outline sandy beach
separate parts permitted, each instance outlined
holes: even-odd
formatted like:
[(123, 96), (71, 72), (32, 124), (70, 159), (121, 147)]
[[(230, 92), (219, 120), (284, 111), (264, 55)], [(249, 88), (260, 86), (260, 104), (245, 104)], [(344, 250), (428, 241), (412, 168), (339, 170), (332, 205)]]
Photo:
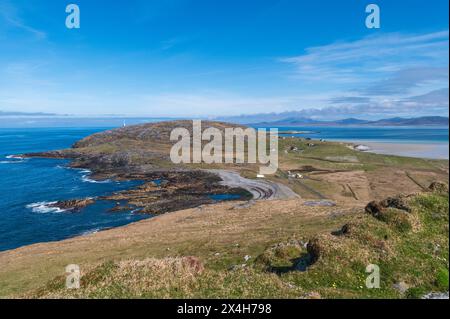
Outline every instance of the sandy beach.
[(370, 148), (369, 152), (381, 154), (394, 155), (402, 156), (423, 158), (438, 159), (449, 159), (449, 143), (410, 143), (388, 142), (357, 141), (353, 141), (351, 142), (357, 145), (364, 145)]

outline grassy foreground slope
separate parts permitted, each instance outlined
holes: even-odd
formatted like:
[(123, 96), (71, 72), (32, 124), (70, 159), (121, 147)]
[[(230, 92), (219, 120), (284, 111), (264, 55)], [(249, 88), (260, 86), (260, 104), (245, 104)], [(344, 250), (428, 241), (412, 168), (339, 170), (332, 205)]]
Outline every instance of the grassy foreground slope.
[[(35, 298), (73, 297), (92, 298), (171, 297), (203, 298), (220, 297), (243, 298), (326, 298), (419, 297), (431, 291), (440, 292), (448, 291), (448, 193), (422, 193), (402, 198), (402, 205), (383, 208), (377, 215), (342, 207), (336, 209), (303, 207), (300, 199), (282, 202), (283, 208), (272, 212), (258, 203), (251, 209), (225, 204), (169, 214), (125, 227), (123, 231), (113, 230), (89, 237), (75, 239), (58, 244), (34, 245), (12, 254), (21, 253), (29, 273), (42, 267), (51, 272), (56, 263), (60, 264), (59, 275), (41, 285), (28, 291), (24, 296)], [(82, 289), (66, 290), (62, 261), (79, 263), (83, 270)], [(368, 289), (365, 285), (367, 264), (379, 264), (381, 275), (381, 289)], [(23, 296), (23, 290), (33, 288), (27, 285), (15, 292)], [(27, 253), (44, 252), (48, 254), (31, 257)], [(16, 256), (11, 256), (17, 262), (22, 261)], [(9, 271), (9, 276), (20, 275)], [(4, 271), (0, 278), (5, 279)]]

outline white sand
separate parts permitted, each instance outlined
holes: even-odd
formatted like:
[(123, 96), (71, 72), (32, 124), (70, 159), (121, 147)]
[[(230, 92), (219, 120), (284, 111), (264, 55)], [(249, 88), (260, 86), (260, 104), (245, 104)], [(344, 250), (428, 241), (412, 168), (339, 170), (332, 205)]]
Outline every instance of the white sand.
[(350, 141), (357, 145), (365, 145), (370, 147), (369, 153), (370, 152), (381, 154), (394, 155), (423, 158), (438, 159), (449, 159), (449, 143), (409, 143), (387, 142), (356, 141)]

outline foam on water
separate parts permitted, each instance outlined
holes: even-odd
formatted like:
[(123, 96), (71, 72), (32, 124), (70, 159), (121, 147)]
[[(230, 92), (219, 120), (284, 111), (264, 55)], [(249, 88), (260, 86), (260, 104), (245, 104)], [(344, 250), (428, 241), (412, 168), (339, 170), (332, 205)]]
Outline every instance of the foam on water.
[(0, 164), (15, 164), (22, 163), (28, 159), (15, 155), (8, 155), (4, 158), (8, 160), (4, 160), (0, 161)]
[(7, 155), (6, 158), (9, 159), (17, 159), (22, 160), (25, 158), (17, 155)]
[(58, 203), (55, 201), (51, 202), (47, 202), (43, 201), (45, 202), (39, 202), (33, 203), (26, 205), (26, 208), (30, 209), (34, 212), (43, 214), (48, 213), (60, 213), (66, 211), (66, 210), (56, 207), (49, 206)]
[(111, 183), (111, 181), (110, 179), (102, 180), (95, 180), (90, 178), (90, 176), (92, 173), (93, 172), (87, 169), (81, 169), (80, 172), (82, 175), (81, 179), (82, 179), (83, 182), (100, 184)]

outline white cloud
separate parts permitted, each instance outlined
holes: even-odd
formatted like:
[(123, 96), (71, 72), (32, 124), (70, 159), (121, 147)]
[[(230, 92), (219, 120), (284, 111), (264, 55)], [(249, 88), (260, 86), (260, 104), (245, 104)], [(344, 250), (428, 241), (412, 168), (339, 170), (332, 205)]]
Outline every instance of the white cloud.
[(341, 88), (341, 92), (331, 98), (320, 108), (313, 107), (309, 110), (303, 111), (304, 115), (325, 117), (368, 116), (398, 115), (403, 114), (413, 116), (437, 114), (448, 114), (448, 83), (449, 75), (448, 66), (449, 46), (448, 42), (449, 32), (445, 31), (422, 34), (384, 34), (346, 42), (339, 42), (323, 46), (308, 48), (303, 55), (281, 59), (281, 61), (293, 65), (295, 78), (302, 83), (317, 83), (319, 87), (330, 86), (336, 88)]
[(448, 57), (448, 40), (449, 34), (448, 30), (439, 32), (417, 35), (407, 35), (398, 33), (370, 36), (359, 40), (344, 42), (338, 42), (327, 45), (308, 48), (304, 54), (297, 56), (284, 58), (280, 61), (295, 65), (295, 77), (301, 80), (327, 82), (338, 84), (357, 84), (373, 79), (384, 78), (387, 74), (409, 68), (416, 68), (424, 65), (429, 67), (447, 65)]

